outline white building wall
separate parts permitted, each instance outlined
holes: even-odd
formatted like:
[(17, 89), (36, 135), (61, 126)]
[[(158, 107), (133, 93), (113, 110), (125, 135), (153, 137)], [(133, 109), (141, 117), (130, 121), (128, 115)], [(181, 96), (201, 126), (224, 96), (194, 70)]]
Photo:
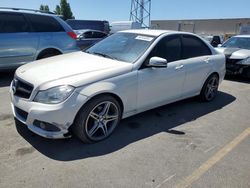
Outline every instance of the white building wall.
[(151, 24), (152, 28), (157, 29), (175, 30), (193, 32), (197, 34), (217, 35), (232, 34), (238, 34), (241, 26), (244, 25), (250, 25), (250, 18), (241, 18), (239, 19), (217, 19), (197, 20), (152, 20)]

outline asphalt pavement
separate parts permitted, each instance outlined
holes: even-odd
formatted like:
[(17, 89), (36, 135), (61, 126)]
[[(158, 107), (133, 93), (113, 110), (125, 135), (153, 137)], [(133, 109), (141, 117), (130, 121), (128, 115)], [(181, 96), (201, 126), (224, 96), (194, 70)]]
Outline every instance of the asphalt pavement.
[(13, 73), (0, 73), (0, 187), (69, 187), (134, 188), (185, 187), (246, 188), (250, 188), (250, 85), (250, 81), (245, 79), (231, 78), (223, 81), (216, 99), (209, 103), (203, 103), (195, 98), (188, 99), (145, 112), (123, 120), (113, 134), (107, 140), (94, 144), (84, 144), (74, 137), (69, 139), (61, 140), (50, 140), (42, 138), (32, 133), (23, 125), (15, 125), (10, 107), (9, 86)]

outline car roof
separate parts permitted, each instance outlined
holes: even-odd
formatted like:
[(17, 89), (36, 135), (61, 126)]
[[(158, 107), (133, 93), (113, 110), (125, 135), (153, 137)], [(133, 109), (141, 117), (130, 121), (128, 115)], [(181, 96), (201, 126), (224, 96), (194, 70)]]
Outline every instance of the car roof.
[(38, 10), (33, 10), (25, 9), (21, 10), (23, 9), (5, 9), (0, 7), (0, 13), (18, 13), (33, 14), (41, 15), (44, 16), (42, 15), (47, 16), (52, 16), (54, 17), (59, 16), (55, 14), (42, 12)]
[(131, 33), (140, 34), (144, 35), (148, 35), (157, 37), (163, 34), (178, 34), (176, 33), (183, 34), (191, 34), (193, 33), (184, 32), (169, 30), (163, 30), (147, 29), (135, 29), (133, 30), (128, 30), (120, 31), (118, 32)]

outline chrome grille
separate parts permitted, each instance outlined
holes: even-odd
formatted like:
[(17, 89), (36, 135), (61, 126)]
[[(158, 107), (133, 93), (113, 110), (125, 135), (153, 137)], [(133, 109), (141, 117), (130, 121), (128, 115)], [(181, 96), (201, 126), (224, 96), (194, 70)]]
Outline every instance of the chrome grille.
[(15, 78), (12, 83), (12, 90), (14, 94), (14, 95), (19, 97), (28, 99), (30, 96), (32, 92), (33, 88), (33, 86), (32, 85), (27, 83)]

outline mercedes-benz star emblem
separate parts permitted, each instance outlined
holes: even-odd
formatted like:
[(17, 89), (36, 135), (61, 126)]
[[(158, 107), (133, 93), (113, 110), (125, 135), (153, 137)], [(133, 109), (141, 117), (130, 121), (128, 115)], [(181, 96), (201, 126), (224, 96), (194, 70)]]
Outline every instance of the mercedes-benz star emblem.
[(12, 89), (14, 95), (16, 92), (17, 87), (18, 83), (18, 80), (14, 79), (12, 85)]

